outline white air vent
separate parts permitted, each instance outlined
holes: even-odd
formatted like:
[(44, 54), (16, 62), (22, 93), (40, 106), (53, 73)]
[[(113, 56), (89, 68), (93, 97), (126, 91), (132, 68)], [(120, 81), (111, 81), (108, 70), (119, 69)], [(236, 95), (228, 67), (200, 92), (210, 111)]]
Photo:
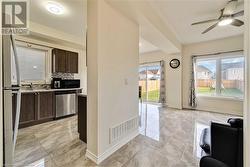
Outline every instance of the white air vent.
[(111, 128), (110, 129), (110, 144), (113, 143), (124, 136), (130, 132), (134, 131), (134, 130), (138, 129), (139, 121), (139, 117), (135, 117), (120, 124)]

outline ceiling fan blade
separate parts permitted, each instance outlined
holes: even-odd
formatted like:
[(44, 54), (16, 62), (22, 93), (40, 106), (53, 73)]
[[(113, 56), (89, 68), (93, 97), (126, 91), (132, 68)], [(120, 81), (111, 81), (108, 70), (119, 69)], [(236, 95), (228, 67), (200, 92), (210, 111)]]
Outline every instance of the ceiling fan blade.
[(204, 34), (208, 32), (214, 28), (218, 25), (218, 22), (214, 24), (208, 28), (204, 31), (201, 33)]
[(243, 10), (241, 11), (240, 11), (231, 15), (233, 17), (239, 17), (244, 15), (244, 10)]
[(207, 20), (193, 23), (190, 25), (197, 25), (207, 23), (218, 21), (218, 19), (209, 19), (211, 20)]
[(223, 15), (225, 16), (232, 15), (234, 12), (237, 6), (238, 2), (237, 0), (232, 0), (228, 2), (223, 11)]
[(231, 25), (235, 26), (239, 26), (237, 27), (244, 25), (244, 22), (240, 20), (236, 19), (234, 19), (232, 23), (231, 24)]

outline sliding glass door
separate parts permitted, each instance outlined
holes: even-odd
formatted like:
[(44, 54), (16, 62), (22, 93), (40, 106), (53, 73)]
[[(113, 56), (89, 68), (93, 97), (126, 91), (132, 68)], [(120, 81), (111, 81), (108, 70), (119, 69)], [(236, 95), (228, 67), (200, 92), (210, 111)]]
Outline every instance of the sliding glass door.
[(151, 63), (140, 65), (139, 72), (139, 86), (141, 86), (142, 92), (142, 100), (145, 102), (159, 102), (160, 94), (160, 81), (161, 71), (160, 62), (158, 63)]

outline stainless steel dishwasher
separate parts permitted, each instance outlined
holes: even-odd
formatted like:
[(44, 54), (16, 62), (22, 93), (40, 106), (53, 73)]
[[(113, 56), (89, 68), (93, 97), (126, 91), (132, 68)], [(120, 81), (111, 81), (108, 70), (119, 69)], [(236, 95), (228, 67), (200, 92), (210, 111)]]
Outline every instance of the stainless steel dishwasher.
[(77, 113), (77, 95), (75, 91), (59, 91), (55, 93), (56, 97), (56, 118), (58, 118), (75, 114)]

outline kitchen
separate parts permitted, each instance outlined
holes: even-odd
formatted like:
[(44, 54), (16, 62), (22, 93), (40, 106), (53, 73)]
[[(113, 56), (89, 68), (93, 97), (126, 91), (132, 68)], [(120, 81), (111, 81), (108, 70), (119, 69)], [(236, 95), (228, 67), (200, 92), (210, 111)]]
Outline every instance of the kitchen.
[[(46, 166), (53, 157), (53, 163), (60, 166), (61, 160), (59, 161), (55, 150), (60, 148), (63, 145), (72, 143), (72, 139), (81, 153), (86, 146), (86, 106), (87, 94), (86, 89), (87, 68), (86, 63), (85, 42), (85, 18), (86, 6), (85, 1), (78, 0), (73, 3), (65, 1), (56, 2), (46, 1), (37, 2), (33, 1), (30, 4), (30, 31), (29, 35), (12, 35), (3, 37), (4, 51), (3, 49), (4, 83), (5, 88), (12, 86), (6, 92), (12, 91), (11, 96), (6, 93), (6, 97), (4, 102), (9, 109), (12, 108), (12, 113), (5, 113), (4, 117), (5, 131), (5, 157), (6, 163), (10, 163), (19, 166), (35, 165), (37, 164)], [(11, 130), (11, 134), (7, 134)], [(73, 24), (78, 26), (72, 26)]]

